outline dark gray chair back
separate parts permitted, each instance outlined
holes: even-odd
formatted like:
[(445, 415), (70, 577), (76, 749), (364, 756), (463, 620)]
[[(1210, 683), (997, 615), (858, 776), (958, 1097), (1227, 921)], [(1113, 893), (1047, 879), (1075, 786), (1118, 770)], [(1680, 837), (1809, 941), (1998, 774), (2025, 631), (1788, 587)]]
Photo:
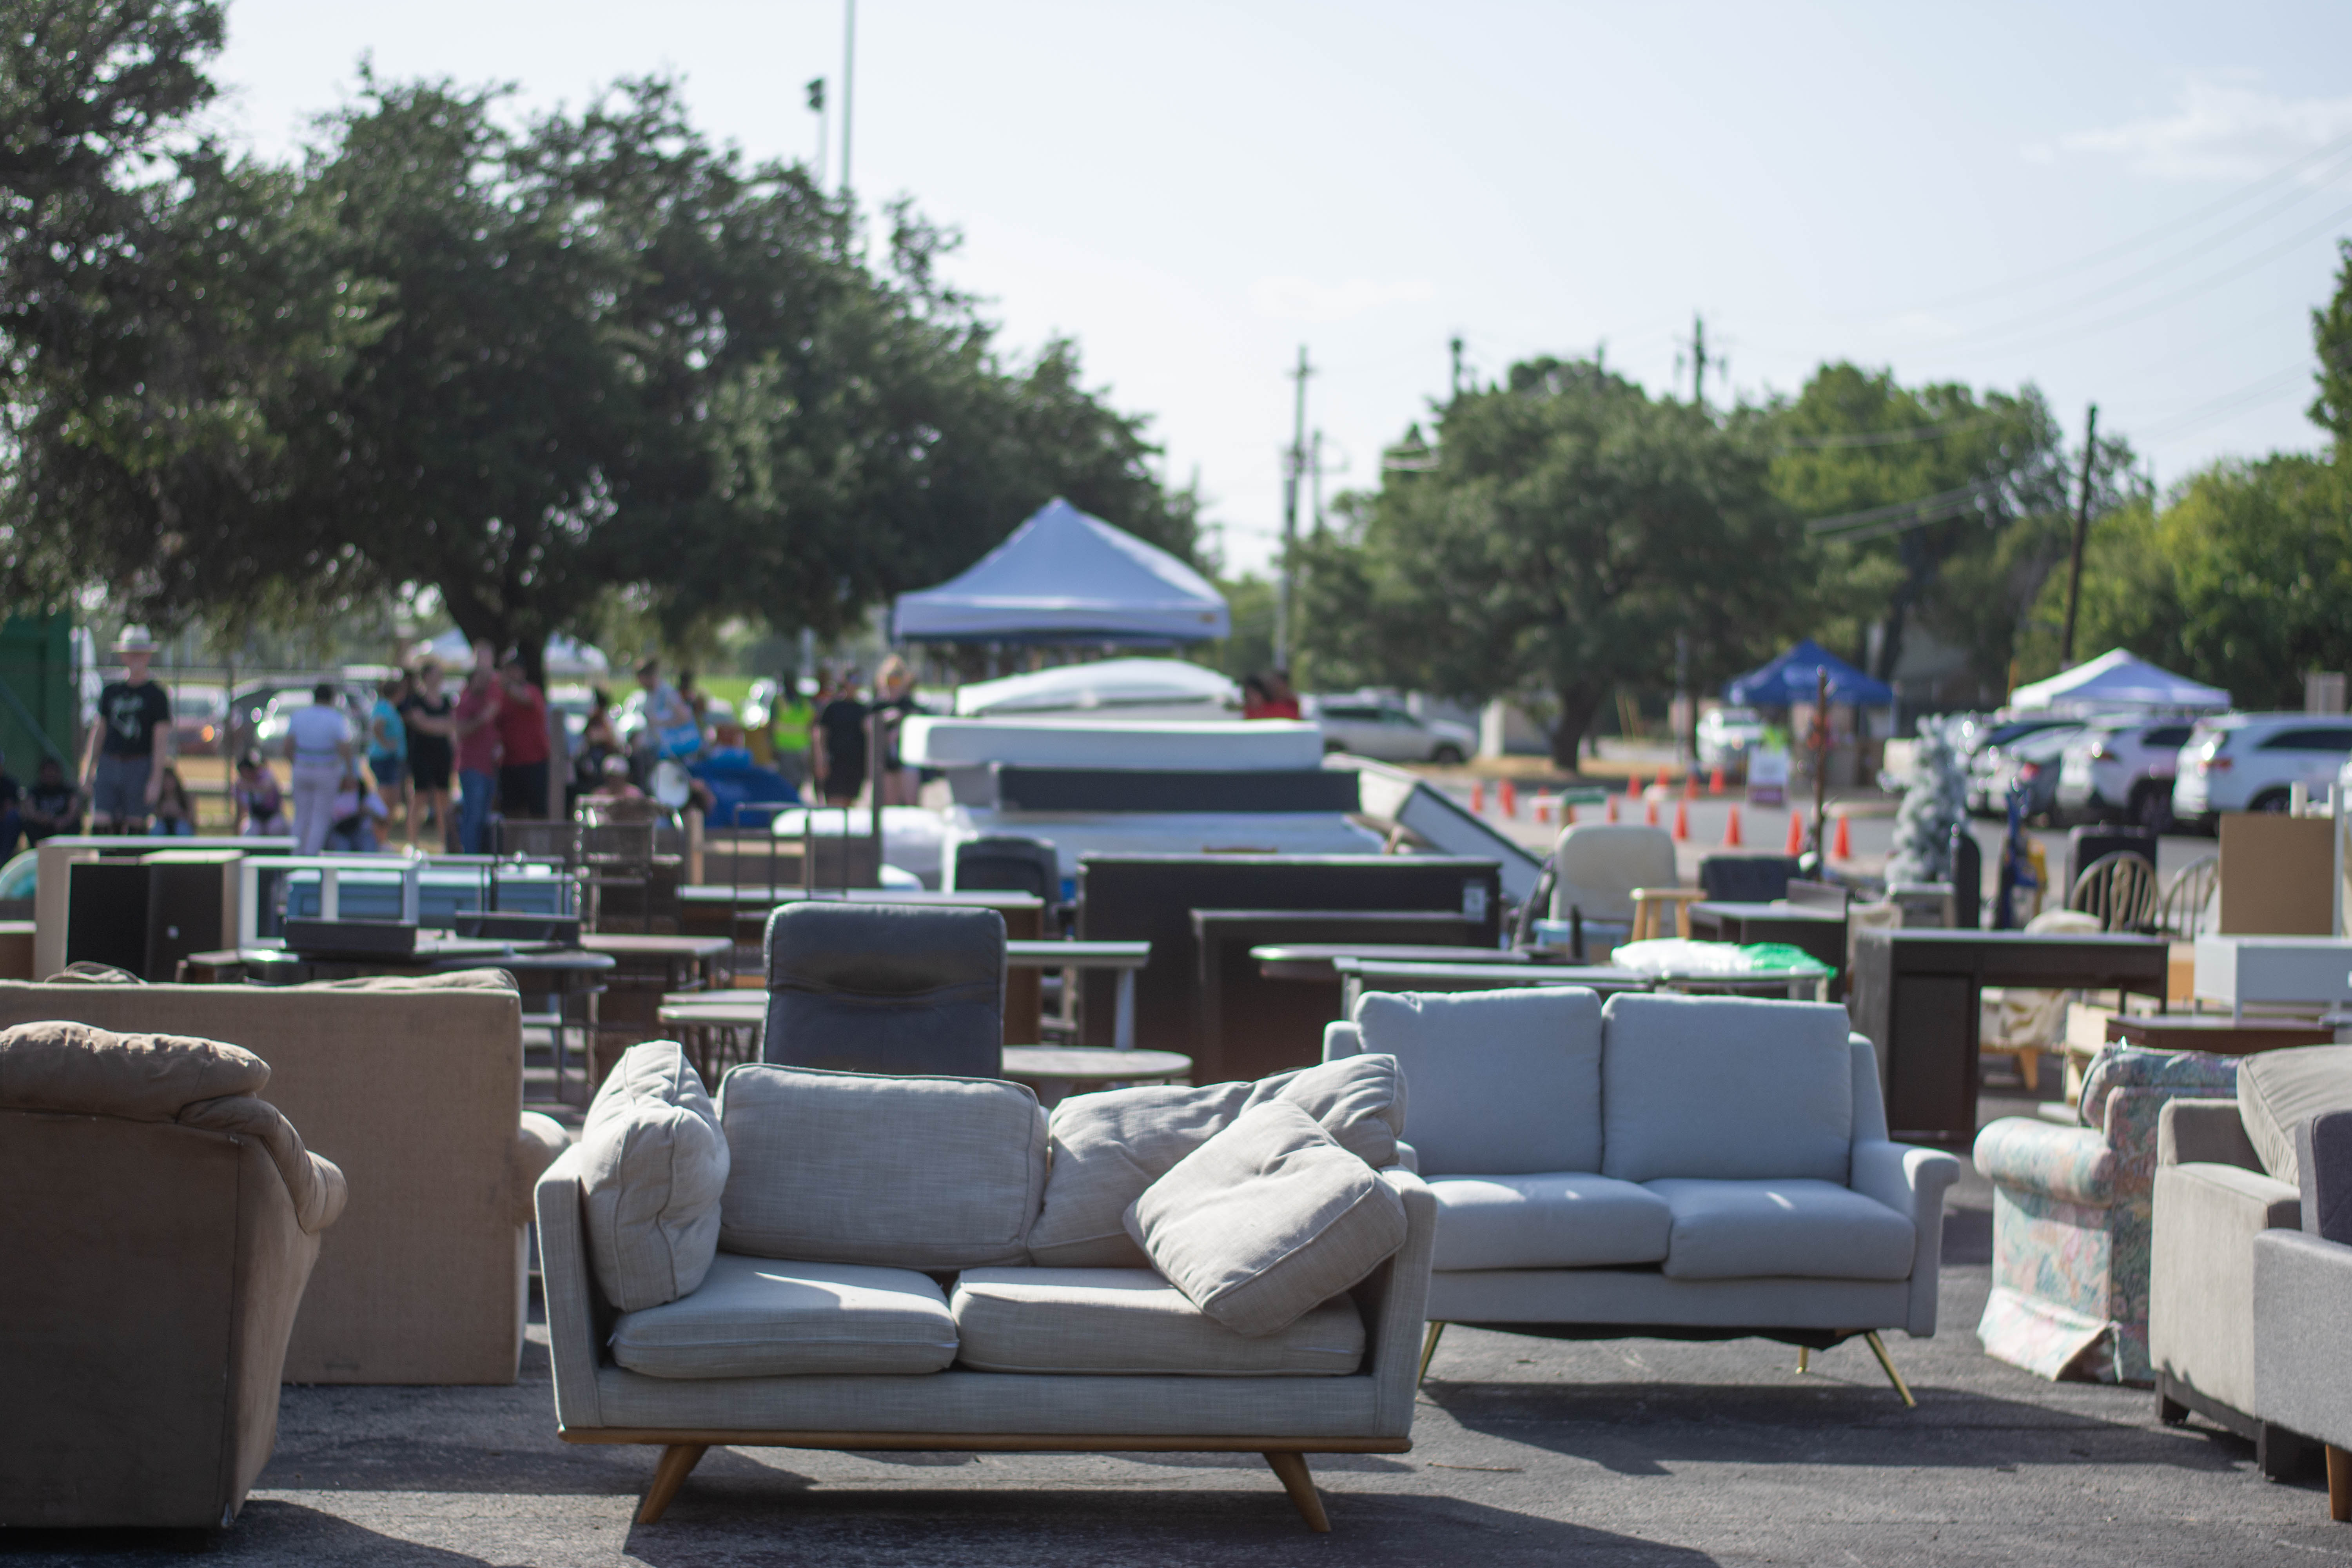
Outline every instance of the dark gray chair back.
[(958, 890), (1001, 890), (1024, 892), (1035, 896), (1049, 906), (1062, 902), (1062, 880), (1055, 847), (1050, 841), (1010, 836), (982, 837), (959, 842), (953, 847), (954, 863), (953, 887)]
[(761, 1059), (772, 1064), (873, 1073), (997, 1077), (1001, 1074), (1005, 966), (1004, 922), (997, 910), (808, 900), (783, 905), (771, 915), (764, 937), (769, 999)]
[(1798, 858), (1782, 855), (1707, 855), (1699, 864), (1699, 884), (1708, 900), (1738, 902), (1769, 902), (1786, 898), (1789, 882), (1798, 869)]

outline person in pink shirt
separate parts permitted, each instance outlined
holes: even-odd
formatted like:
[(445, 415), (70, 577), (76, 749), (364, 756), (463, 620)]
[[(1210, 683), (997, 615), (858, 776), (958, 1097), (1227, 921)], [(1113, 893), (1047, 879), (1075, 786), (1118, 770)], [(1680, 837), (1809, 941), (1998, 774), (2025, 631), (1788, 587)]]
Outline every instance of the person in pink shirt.
[(503, 698), (493, 647), (486, 638), (474, 642), (474, 664), (454, 710), (455, 755), (460, 789), (458, 831), (460, 853), (477, 855), (488, 853), (488, 827), (496, 789), (500, 757), (499, 720)]

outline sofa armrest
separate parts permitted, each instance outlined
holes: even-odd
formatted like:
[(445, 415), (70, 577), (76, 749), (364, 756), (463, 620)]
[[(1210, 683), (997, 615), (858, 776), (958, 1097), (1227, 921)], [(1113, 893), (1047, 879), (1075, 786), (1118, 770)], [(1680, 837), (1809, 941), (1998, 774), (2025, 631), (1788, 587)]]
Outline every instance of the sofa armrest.
[(604, 1337), (599, 1328), (598, 1300), (587, 1257), (583, 1216), (583, 1184), (578, 1169), (582, 1158), (575, 1148), (557, 1159), (539, 1179), (535, 1190), (538, 1240), (559, 1426), (565, 1428), (593, 1428), (602, 1424), (595, 1381)]
[(1363, 1053), (1364, 1048), (1360, 1027), (1352, 1022), (1334, 1021), (1326, 1025), (1323, 1039), (1322, 1061), (1328, 1062)]
[(1395, 1158), (1391, 1163), (1407, 1171), (1419, 1173), (1418, 1152), (1411, 1143), (1399, 1138), (1395, 1143)]
[(2158, 1165), (2215, 1164), (2261, 1172), (2261, 1162), (2244, 1131), (2243, 1122), (2235, 1099), (2177, 1099), (2165, 1103), (2158, 1122)]
[(2148, 1286), (2149, 1351), (2154, 1368), (2233, 1408), (2250, 1413), (2253, 1397), (2252, 1249), (2255, 1238), (2267, 1228), (2298, 1226), (2300, 1204), (2294, 1188), (2260, 1173), (2217, 1162), (2159, 1165), (2154, 1173)]
[(2352, 1243), (2352, 1111), (2326, 1111), (2300, 1121), (2294, 1129), (2301, 1201), (2300, 1229), (2333, 1242)]
[(1906, 1215), (1914, 1223), (1916, 1239), (1905, 1330), (1914, 1337), (1931, 1337), (1936, 1331), (1944, 1194), (1962, 1172), (1958, 1158), (1937, 1151), (1880, 1140), (1858, 1142), (1851, 1152), (1850, 1184), (1853, 1190)]
[(1376, 1383), (1376, 1436), (1409, 1436), (1416, 1402), (1417, 1379), (1437, 1223), (1435, 1197), (1415, 1173), (1391, 1166), (1377, 1173), (1404, 1202), (1408, 1229), (1403, 1246), (1356, 1293), (1367, 1314), (1367, 1372)]
[(524, 1112), (520, 1116), (516, 1138), (509, 1151), (509, 1190), (513, 1195), (514, 1224), (530, 1224), (535, 1216), (535, 1184), (551, 1165), (571, 1145), (571, 1136), (559, 1121), (539, 1112)]
[(2342, 1304), (2352, 1298), (2352, 1247), (2297, 1231), (2273, 1228), (2255, 1237), (2252, 1246), (2254, 1416), (2336, 1447), (2352, 1447), (2352, 1316)]
[(2114, 1201), (2118, 1163), (2103, 1132), (2085, 1127), (2060, 1127), (2035, 1119), (2012, 1117), (1997, 1120), (1980, 1131), (1972, 1150), (1976, 1170), (1998, 1186), (2006, 1186), (2094, 1207), (2108, 1207)]

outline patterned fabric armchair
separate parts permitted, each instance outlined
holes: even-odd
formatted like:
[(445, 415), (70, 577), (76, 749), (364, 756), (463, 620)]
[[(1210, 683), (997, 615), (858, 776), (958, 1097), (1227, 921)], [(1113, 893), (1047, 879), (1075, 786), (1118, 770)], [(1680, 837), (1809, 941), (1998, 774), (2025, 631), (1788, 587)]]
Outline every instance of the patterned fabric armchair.
[(2235, 1093), (2237, 1064), (2234, 1058), (2110, 1044), (2093, 1059), (2079, 1103), (2083, 1125), (2066, 1126), (2034, 1118), (2005, 1118), (1984, 1127), (1974, 1145), (1975, 1166), (1995, 1186), (1993, 1287), (1978, 1331), (1988, 1353), (2048, 1378), (2074, 1376), (2099, 1382), (2145, 1384), (2153, 1381), (2147, 1338), (2153, 1184), (2160, 1110), (2171, 1099), (2227, 1097)]

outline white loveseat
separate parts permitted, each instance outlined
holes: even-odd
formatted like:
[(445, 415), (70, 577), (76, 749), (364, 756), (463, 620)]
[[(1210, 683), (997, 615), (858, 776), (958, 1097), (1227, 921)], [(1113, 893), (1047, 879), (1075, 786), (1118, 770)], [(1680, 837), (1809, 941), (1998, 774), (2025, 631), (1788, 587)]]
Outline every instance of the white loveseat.
[[(604, 1134), (595, 1107), (579, 1143), (540, 1179), (537, 1204), (559, 1433), (566, 1442), (661, 1445), (666, 1449), (637, 1519), (656, 1521), (708, 1446), (935, 1450), (1255, 1451), (1264, 1453), (1311, 1527), (1327, 1528), (1306, 1454), (1408, 1451), (1435, 1212), (1426, 1186), (1394, 1161), (1403, 1099), (1393, 1063), (1374, 1058), (1246, 1084), (1137, 1089), (1072, 1097), (1048, 1120), (1026, 1087), (987, 1079), (866, 1076), (752, 1063), (728, 1074), (714, 1111), (675, 1046), (636, 1047), (599, 1097), (644, 1090), (634, 1150)], [(1152, 1183), (1248, 1110), (1276, 1099), (1296, 1106), (1360, 1163), (1381, 1204), (1402, 1204), (1404, 1242), (1367, 1278), (1274, 1332), (1247, 1337), (1212, 1319), (1150, 1268), (1122, 1213)]]
[(1889, 1142), (1874, 1051), (1836, 1006), (1798, 1002), (1622, 994), (1602, 1005), (1592, 991), (1564, 988), (1447, 994), (1368, 994), (1326, 1034), (1327, 1062), (1364, 1051), (1394, 1056), (1412, 1091), (1411, 1152), (1439, 1209), (1423, 1372), (1448, 1321), (1559, 1338), (1769, 1338), (1812, 1351), (1863, 1334), (1906, 1404), (1912, 1401), (1877, 1332), (1935, 1333), (1943, 1194), (1961, 1169), (1952, 1155)]

